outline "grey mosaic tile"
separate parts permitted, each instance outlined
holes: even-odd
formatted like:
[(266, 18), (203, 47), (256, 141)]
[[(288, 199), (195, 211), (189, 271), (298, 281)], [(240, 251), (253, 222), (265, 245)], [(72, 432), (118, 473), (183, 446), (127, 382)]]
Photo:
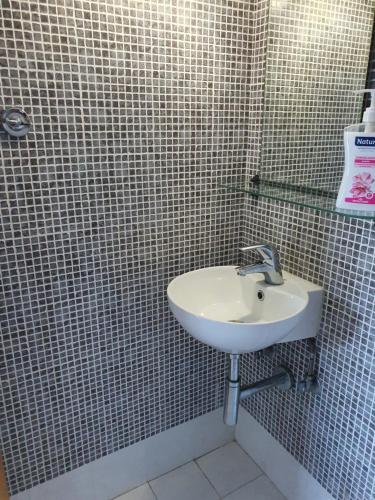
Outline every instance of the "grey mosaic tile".
[[(358, 500), (371, 500), (375, 465), (371, 452), (374, 444), (374, 434), (371, 420), (374, 410), (373, 361), (375, 343), (374, 330), (374, 282), (372, 278), (375, 263), (373, 249), (375, 234), (370, 223), (362, 221), (348, 223), (334, 217), (322, 218), (307, 210), (294, 210), (282, 203), (249, 202), (245, 224), (249, 235), (244, 243), (263, 240), (270, 234), (280, 250), (285, 269), (293, 273), (322, 285), (325, 290), (326, 298), (321, 328), (318, 338), (319, 372), (322, 390), (319, 396), (302, 395), (294, 391), (283, 393), (274, 391), (246, 401), (245, 406), (273, 436), (277, 438), (336, 499), (347, 498)], [(247, 355), (243, 360), (242, 376), (246, 382), (267, 376), (275, 364), (282, 362), (292, 366), (298, 378), (302, 379), (308, 367), (308, 344), (303, 341), (279, 346), (273, 359), (263, 358), (261, 363), (256, 361), (253, 355)], [(305, 225), (306, 229), (298, 234), (293, 230), (295, 225)], [(259, 217), (262, 221), (262, 226), (256, 223)]]
[(241, 197), (221, 192), (215, 185), (220, 178), (240, 175), (245, 163), (248, 84), (246, 80), (250, 11), (248, 2), (161, 1), (65, 0), (29, 1), (3, 0), (0, 12), (0, 106), (22, 106), (32, 118), (32, 132), (24, 141), (1, 140), (1, 301), (2, 445), (12, 494), (211, 410), (220, 405), (223, 355), (191, 340), (169, 314), (165, 292), (167, 284), (174, 276), (193, 268), (236, 261)]
[[(0, 203), (1, 217), (1, 362), (3, 412), (1, 416), (2, 442), (12, 494), (218, 407), (222, 399), (223, 356), (189, 338), (179, 327), (167, 309), (165, 286), (176, 275), (196, 267), (238, 262), (238, 245), (271, 238), (280, 248), (285, 269), (325, 286), (327, 297), (319, 342), (322, 395), (315, 397), (269, 392), (245, 403), (247, 408), (337, 499), (368, 500), (374, 498), (373, 425), (373, 293), (373, 229), (367, 221), (349, 222), (337, 217), (318, 217), (313, 210), (294, 209), (283, 203), (254, 202), (218, 189), (219, 181), (266, 171), (274, 175), (280, 156), (285, 163), (282, 176), (309, 182), (312, 171), (320, 182), (320, 147), (326, 144), (319, 130), (310, 151), (312, 160), (300, 168), (300, 151), (281, 136), (261, 135), (264, 109), (281, 123), (299, 118), (299, 97), (294, 92), (281, 101), (280, 108), (271, 109), (263, 88), (269, 71), (302, 63), (301, 79), (308, 96), (312, 89), (307, 83), (309, 57), (323, 57), (321, 48), (287, 43), (292, 25), (308, 27), (313, 35), (326, 40), (327, 19), (320, 23), (318, 13), (329, 7), (326, 1), (294, 2), (243, 1), (59, 0), (35, 1), (3, 0), (0, 15), (0, 93), (2, 106), (22, 106), (32, 118), (33, 130), (25, 141), (1, 141)], [(373, 1), (338, 0), (333, 10), (343, 18), (332, 53), (351, 57), (355, 51), (359, 68), (367, 61), (361, 32), (368, 30)], [(272, 364), (283, 359), (302, 377), (307, 361), (306, 342), (280, 347), (274, 360), (258, 361), (250, 355), (243, 360), (244, 382), (268, 375)], [(340, 101), (342, 114), (335, 122), (328, 143), (341, 147), (341, 127), (354, 121), (352, 99)], [(333, 179), (341, 162), (339, 153), (330, 158)], [(317, 93), (325, 98), (327, 81), (318, 74), (313, 81), (324, 86)], [(303, 139), (311, 127), (308, 115), (299, 128)], [(357, 73), (345, 80), (347, 91), (357, 86)], [(308, 7), (314, 22), (295, 14)], [(334, 57), (326, 71), (337, 71)], [(276, 159), (271, 146), (278, 146)]]
[[(286, 203), (246, 199), (243, 214), (242, 245), (271, 240), (280, 250), (282, 262), (286, 270), (323, 286), (326, 294), (321, 330), (318, 337), (319, 370), (322, 393), (318, 396), (302, 395), (293, 390), (286, 393), (271, 391), (243, 402), (246, 409), (338, 500), (372, 500), (374, 496), (375, 463), (373, 453), (375, 437), (372, 421), (374, 410), (373, 378), (374, 336), (374, 229), (370, 222), (320, 215), (313, 210), (293, 207)], [(254, 31), (254, 45), (268, 39), (268, 45), (259, 59), (257, 51), (252, 57), (256, 70), (261, 76), (253, 100), (249, 100), (249, 112), (255, 110), (261, 116), (264, 105), (265, 117), (263, 122), (256, 117), (250, 121), (249, 144), (258, 146), (248, 151), (247, 176), (257, 173), (284, 181), (333, 187), (342, 178), (342, 127), (358, 120), (350, 91), (362, 85), (366, 74), (369, 35), (375, 6), (373, 2), (337, 2), (333, 5), (319, 0), (307, 3), (271, 1), (269, 12), (266, 2), (258, 1), (258, 30)], [(282, 362), (292, 367), (300, 380), (308, 368), (308, 342), (302, 341), (278, 346), (273, 358), (259, 358), (255, 355), (243, 355), (242, 378), (246, 384), (270, 375), (273, 366)], [(341, 85), (348, 91), (340, 100), (340, 111), (333, 113)], [(314, 130), (314, 141), (302, 148), (298, 147)], [(333, 147), (334, 155), (328, 158), (321, 149)], [(276, 102), (271, 95), (271, 91), (283, 98)], [(335, 31), (325, 29), (335, 22)], [(338, 56), (345, 61), (337, 67)], [(347, 37), (354, 41), (347, 48)], [(341, 79), (341, 71), (345, 72), (346, 78)], [(313, 86), (315, 99), (311, 102)], [(268, 38), (260, 35), (268, 32)], [(323, 56), (328, 59), (321, 64)], [(333, 96), (325, 102), (327, 95)]]
[(270, 0), (269, 5), (267, 54), (264, 106), (262, 165), (263, 177), (333, 190), (337, 190), (341, 180), (344, 160), (343, 133), (344, 127), (360, 122), (363, 98), (354, 92), (365, 87), (373, 18), (374, 5), (372, 1), (340, 2), (331, 3), (324, 0), (312, 0), (307, 3), (296, 0), (285, 2), (278, 0)]

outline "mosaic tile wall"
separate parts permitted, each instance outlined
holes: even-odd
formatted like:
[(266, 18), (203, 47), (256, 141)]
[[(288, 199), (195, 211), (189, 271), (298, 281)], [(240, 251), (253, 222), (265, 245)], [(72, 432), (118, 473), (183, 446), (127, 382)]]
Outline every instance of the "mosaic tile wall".
[(373, 4), (371, 0), (328, 2), (324, 0), (270, 0), (267, 53), (267, 71), (265, 85), (265, 97), (262, 160), (262, 175), (267, 178), (318, 187), (337, 189), (340, 183), (343, 163), (343, 128), (361, 121), (363, 97), (353, 92), (365, 88), (366, 73), (373, 20)]
[(244, 171), (247, 135), (248, 64), (251, 10), (249, 1), (87, 0), (2, 0), (0, 12), (0, 105), (5, 107), (22, 106), (30, 115), (33, 125), (29, 138), (19, 141), (1, 140), (1, 314), (2, 444), (12, 494), (218, 407), (221, 397), (224, 356), (190, 339), (169, 315), (165, 292), (167, 284), (175, 275), (195, 268), (237, 261), (240, 198), (215, 187), (222, 177), (238, 177)]
[[(318, 396), (298, 394), (295, 390), (285, 393), (274, 390), (245, 401), (243, 406), (338, 500), (373, 500), (375, 496), (375, 431), (374, 427), (375, 407), (375, 308), (374, 304), (375, 286), (375, 232), (371, 222), (349, 220), (337, 216), (319, 215), (313, 210), (296, 208), (282, 202), (255, 201), (248, 198), (245, 202), (242, 239), (244, 245), (270, 240), (279, 247), (283, 269), (324, 286), (326, 297), (321, 330), (317, 340), (319, 356), (319, 371), (322, 393)], [(245, 383), (269, 376), (273, 367), (282, 362), (290, 366), (298, 379), (302, 379), (308, 367), (309, 346), (306, 340), (279, 346), (272, 358), (259, 359), (253, 355), (243, 356), (241, 373)], [(357, 39), (358, 18), (366, 12), (361, 25), (365, 29), (373, 19), (374, 2), (340, 0), (333, 5), (326, 2), (284, 2), (271, 0), (273, 31), (278, 24), (274, 8), (284, 5), (289, 17), (296, 19), (295, 27), (300, 25), (292, 11), (295, 7), (311, 9), (312, 5), (331, 8), (334, 16), (347, 12), (347, 22), (340, 27), (346, 37)], [(268, 140), (265, 158), (262, 147), (258, 156), (259, 162), (249, 154), (247, 173), (263, 172), (272, 140), (254, 127), (251, 132), (253, 142)], [(259, 1), (259, 32), (266, 33), (268, 20), (263, 1)], [(287, 141), (276, 152), (281, 157), (288, 158), (290, 145)], [(310, 174), (306, 164), (301, 162), (299, 175), (305, 180)], [(324, 139), (319, 133), (312, 152)], [(320, 73), (323, 83), (331, 74)], [(264, 62), (259, 62), (259, 71), (264, 71)], [(366, 76), (365, 62), (360, 74)], [(301, 70), (298, 81), (306, 77)], [(286, 17), (282, 15), (280, 21), (282, 27)], [(291, 169), (279, 175), (295, 173)], [(314, 104), (310, 112), (318, 112)], [(290, 52), (284, 46), (286, 58)], [(336, 72), (336, 66), (332, 66), (332, 72)], [(280, 145), (276, 135), (275, 144)], [(354, 110), (348, 109), (348, 116)], [(256, 30), (253, 35), (258, 40)]]
[[(1, 304), (2, 443), (12, 494), (218, 407), (222, 400), (223, 356), (189, 339), (169, 314), (165, 298), (165, 287), (173, 276), (193, 268), (237, 261), (237, 245), (271, 238), (279, 246), (285, 269), (324, 285), (328, 296), (319, 343), (322, 393), (319, 397), (272, 393), (257, 396), (245, 406), (339, 500), (369, 500), (373, 498), (373, 401), (374, 373), (373, 296), (374, 235), (369, 223), (322, 217), (278, 203), (254, 202), (216, 188), (222, 178), (250, 175), (263, 167), (262, 126), (268, 33), (268, 0), (246, 1), (55, 0), (35, 1), (2, 0), (0, 14), (0, 106), (23, 106), (34, 122), (31, 135), (23, 142), (1, 140)], [(348, 13), (345, 37), (357, 40), (354, 25), (367, 32), (373, 1), (337, 1), (332, 11)], [(281, 347), (276, 355), (302, 376), (308, 362), (305, 342)], [(259, 362), (248, 356), (243, 365), (243, 378), (250, 381), (267, 374), (277, 359)], [(328, 4), (324, 2), (288, 2), (272, 0), (271, 17), (276, 31), (276, 7), (289, 7), (279, 23), (285, 27), (294, 7)], [(358, 44), (361, 58), (365, 46)]]

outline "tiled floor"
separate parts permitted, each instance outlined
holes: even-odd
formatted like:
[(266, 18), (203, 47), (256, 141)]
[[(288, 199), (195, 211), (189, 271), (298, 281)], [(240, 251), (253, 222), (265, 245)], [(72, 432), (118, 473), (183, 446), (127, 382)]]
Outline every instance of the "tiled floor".
[(197, 459), (167, 473), (143, 485), (116, 498), (116, 500), (216, 500), (220, 499), (231, 500), (286, 500), (283, 496), (258, 466), (236, 443), (232, 442)]

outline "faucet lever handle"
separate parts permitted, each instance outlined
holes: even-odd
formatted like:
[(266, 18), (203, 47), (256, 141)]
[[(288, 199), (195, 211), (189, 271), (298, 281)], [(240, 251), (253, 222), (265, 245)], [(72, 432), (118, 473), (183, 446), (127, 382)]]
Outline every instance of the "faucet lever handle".
[(273, 260), (275, 253), (277, 256), (277, 251), (275, 248), (268, 244), (257, 244), (251, 246), (240, 248), (240, 251), (244, 252), (252, 250), (256, 250), (262, 257), (263, 259), (268, 260)]
[(239, 248), (241, 249), (239, 250), (244, 252), (250, 250), (255, 250), (260, 248), (264, 245), (262, 244), (255, 244), (257, 245), (247, 246), (249, 247), (245, 247)]
[(246, 247), (240, 248), (240, 251), (245, 252), (251, 250), (256, 250), (266, 262), (271, 263), (275, 269), (281, 270), (279, 255), (276, 247), (269, 243), (262, 243), (260, 244), (253, 245)]

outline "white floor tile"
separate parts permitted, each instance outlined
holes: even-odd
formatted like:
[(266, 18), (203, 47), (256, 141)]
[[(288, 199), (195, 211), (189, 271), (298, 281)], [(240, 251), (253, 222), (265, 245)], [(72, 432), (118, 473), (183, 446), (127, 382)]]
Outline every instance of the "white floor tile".
[(162, 476), (154, 480), (150, 481), (150, 485), (158, 500), (218, 500), (218, 496), (208, 481), (194, 462), (191, 462)]
[(155, 500), (156, 498), (148, 484), (143, 484), (143, 485), (132, 490), (116, 498), (115, 500)]
[(226, 495), (248, 482), (251, 481), (262, 474), (262, 472), (252, 459), (239, 447), (237, 443), (232, 442), (204, 456), (197, 460), (199, 466), (221, 496)]
[(226, 496), (224, 500), (285, 500), (285, 498), (277, 489), (269, 479), (264, 475), (260, 477), (249, 483), (227, 496)]

